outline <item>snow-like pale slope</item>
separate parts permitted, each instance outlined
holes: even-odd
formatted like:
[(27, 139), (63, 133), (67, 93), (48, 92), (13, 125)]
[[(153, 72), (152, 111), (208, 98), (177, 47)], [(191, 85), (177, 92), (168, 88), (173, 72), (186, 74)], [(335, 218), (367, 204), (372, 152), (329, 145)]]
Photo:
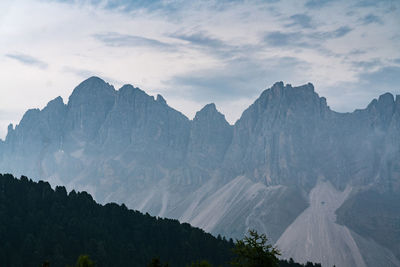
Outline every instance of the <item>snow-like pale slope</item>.
[[(292, 205), (290, 211), (279, 208), (280, 204), (287, 201), (287, 197), (293, 196), (286, 186), (267, 186), (262, 183), (253, 181), (244, 176), (239, 176), (234, 179), (226, 183), (221, 183), (220, 179), (212, 179), (199, 188), (199, 189), (187, 196), (185, 200), (167, 215), (201, 228), (209, 232), (235, 238), (242, 238), (248, 229), (255, 229), (260, 232), (265, 233), (272, 239), (277, 239), (288, 225), (297, 217), (305, 207), (300, 205)], [(282, 221), (288, 221), (288, 223), (282, 223)]]
[[(269, 188), (260, 183), (253, 183), (241, 175), (219, 189), (196, 208), (197, 212), (194, 212), (194, 216), (190, 218), (183, 216), (180, 220), (188, 221), (193, 225), (201, 228), (208, 232), (212, 232), (218, 224), (232, 208), (237, 207), (237, 204), (242, 203), (247, 203), (257, 198), (259, 193), (278, 189), (276, 188)], [(189, 212), (185, 212), (186, 215)]]
[(351, 190), (349, 186), (342, 192), (337, 190), (328, 182), (319, 182), (311, 191), (309, 197), (310, 206), (290, 225), (279, 239), (276, 244), (282, 253), (282, 257), (287, 258), (291, 257), (296, 261), (303, 263), (308, 261), (319, 262), (324, 266), (356, 267), (364, 267), (366, 264), (354, 239), (351, 234), (349, 229), (344, 226), (335, 223), (336, 219), (335, 210), (346, 200)]

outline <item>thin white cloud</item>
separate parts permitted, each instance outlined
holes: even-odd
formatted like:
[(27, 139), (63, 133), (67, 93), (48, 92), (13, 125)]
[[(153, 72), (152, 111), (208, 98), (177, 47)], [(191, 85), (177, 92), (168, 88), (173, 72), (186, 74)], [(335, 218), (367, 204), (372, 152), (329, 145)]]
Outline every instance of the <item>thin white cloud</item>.
[(12, 59), (16, 60), (21, 63), (27, 65), (34, 66), (38, 67), (42, 69), (46, 69), (48, 66), (48, 64), (36, 58), (29, 55), (18, 53), (13, 53), (9, 54), (6, 54), (5, 56)]

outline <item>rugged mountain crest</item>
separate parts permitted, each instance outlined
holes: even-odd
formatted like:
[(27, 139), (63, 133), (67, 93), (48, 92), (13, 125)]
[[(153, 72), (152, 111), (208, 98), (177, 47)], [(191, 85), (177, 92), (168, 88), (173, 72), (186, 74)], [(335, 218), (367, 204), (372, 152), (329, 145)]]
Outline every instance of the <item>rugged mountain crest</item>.
[(167, 103), (165, 99), (159, 94), (157, 94), (156, 102), (157, 101), (158, 102), (166, 105)]
[(149, 160), (156, 160), (161, 164), (168, 162), (172, 164), (178, 164), (182, 161), (185, 154), (189, 136), (190, 126), (189, 120), (182, 114), (169, 107), (166, 102), (154, 100), (154, 97), (148, 95), (143, 91), (130, 85), (125, 85), (117, 91), (114, 105), (102, 126), (100, 133), (100, 142), (117, 154), (127, 150), (131, 150), (131, 156), (141, 161), (145, 158)]
[[(284, 184), (289, 185), (300, 185), (310, 189), (318, 176), (308, 170), (314, 159), (313, 151), (309, 149), (315, 141), (321, 139), (320, 127), (324, 126), (326, 117), (331, 116), (331, 110), (327, 107), (325, 98), (321, 98), (315, 93), (312, 84), (296, 87), (289, 85), (284, 86), (282, 82), (274, 84), (271, 89), (265, 90), (257, 100), (245, 111), (234, 127), (234, 136), (224, 164), (230, 176), (236, 176), (243, 172), (256, 181), (260, 181), (270, 185)], [(233, 166), (231, 162), (237, 162)]]
[[(76, 86), (66, 106), (60, 97), (53, 100), (42, 110), (28, 110), (18, 125), (9, 127), (7, 138), (0, 143), (0, 171), (19, 175), (23, 174), (92, 193), (98, 201), (124, 202), (130, 207), (155, 215), (177, 218), (213, 232), (240, 238), (248, 228), (255, 228), (266, 233), (276, 242), (280, 237), (286, 256), (311, 255), (324, 264), (335, 263), (335, 257), (342, 260), (337, 262), (349, 266), (356, 262), (374, 267), (373, 258), (385, 258), (398, 263), (400, 237), (393, 235), (390, 242), (384, 242), (373, 234), (374, 230), (365, 220), (384, 220), (383, 226), (398, 218), (392, 215), (390, 201), (379, 206), (380, 218), (369, 217), (354, 221), (349, 214), (357, 213), (363, 206), (363, 191), (376, 190), (366, 196), (389, 195), (395, 200), (400, 194), (400, 98), (387, 93), (372, 101), (367, 108), (348, 113), (340, 113), (330, 110), (325, 99), (316, 93), (312, 84), (295, 87), (279, 82), (263, 92), (234, 125), (230, 125), (214, 104), (208, 104), (198, 112), (192, 121), (169, 106), (161, 94), (155, 98), (130, 85), (125, 85), (118, 90), (97, 77), (92, 77)], [(318, 250), (302, 251), (307, 246), (295, 246), (293, 228), (305, 233), (314, 229), (328, 229), (338, 242), (324, 240)], [(338, 254), (348, 251), (338, 248), (338, 244), (350, 244), (353, 251), (363, 259)], [(341, 226), (336, 223), (333, 211), (343, 204)], [(319, 252), (340, 250), (328, 260)], [(320, 220), (314, 209), (331, 210), (323, 213), (326, 219)], [(321, 224), (307, 227), (305, 221)], [(313, 243), (322, 236), (312, 234)], [(325, 205), (325, 195), (329, 195), (329, 204)]]

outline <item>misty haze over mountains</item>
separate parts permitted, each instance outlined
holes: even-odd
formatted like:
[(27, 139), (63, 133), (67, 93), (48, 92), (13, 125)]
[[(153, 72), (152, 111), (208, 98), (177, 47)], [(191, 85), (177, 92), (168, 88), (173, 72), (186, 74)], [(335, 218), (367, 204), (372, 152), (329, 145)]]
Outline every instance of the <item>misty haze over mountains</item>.
[(0, 142), (0, 172), (46, 180), (55, 185), (66, 185), (68, 189), (87, 190), (100, 202), (124, 202), (128, 207), (159, 216), (176, 218), (213, 233), (240, 239), (249, 227), (265, 233), (280, 247), (284, 257), (291, 257), (300, 262), (310, 261), (319, 262), (326, 266), (400, 266), (400, 97), (387, 93), (374, 100), (364, 109), (348, 113), (333, 112), (327, 105), (326, 99), (317, 95), (312, 84), (295, 87), (278, 82), (262, 93), (233, 126), (229, 124), (213, 103), (206, 105), (192, 120), (170, 107), (160, 94), (155, 98), (130, 85), (125, 85), (118, 90), (99, 78), (93, 76), (74, 88), (67, 105), (60, 96), (49, 102), (45, 108), (28, 110), (15, 128), (10, 124), (6, 140)]

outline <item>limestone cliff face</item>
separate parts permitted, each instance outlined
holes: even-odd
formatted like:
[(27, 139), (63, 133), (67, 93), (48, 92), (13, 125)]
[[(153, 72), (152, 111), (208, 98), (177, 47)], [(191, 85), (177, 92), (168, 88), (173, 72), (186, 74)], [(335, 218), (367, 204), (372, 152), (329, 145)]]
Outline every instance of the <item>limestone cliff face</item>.
[(83, 140), (90, 140), (96, 137), (99, 129), (105, 120), (115, 101), (115, 95), (116, 93), (113, 86), (109, 85), (99, 78), (95, 77), (91, 77), (77, 86), (69, 98), (67, 115), (65, 119), (65, 132), (72, 132)]
[(141, 90), (130, 85), (124, 85), (117, 93), (114, 106), (113, 106), (101, 128), (98, 141), (100, 147), (107, 147), (103, 152), (110, 151), (115, 154), (121, 154), (121, 151), (130, 151), (130, 157), (134, 158), (147, 165), (161, 164), (166, 167), (176, 167), (184, 160), (189, 140), (190, 124), (189, 120), (182, 114), (168, 106), (165, 101), (161, 101), (161, 96), (156, 100)]
[[(312, 215), (307, 206), (314, 188), (322, 183), (334, 186), (330, 192), (340, 192), (351, 189), (352, 202), (344, 200), (345, 210), (340, 222), (362, 235), (362, 247), (386, 246), (385, 251), (400, 238), (395, 236), (389, 245), (384, 244), (369, 231), (357, 232), (363, 220), (354, 221), (347, 215), (358, 211), (360, 206), (357, 195), (372, 189), (381, 194), (400, 195), (400, 97), (387, 93), (374, 100), (364, 109), (348, 113), (336, 113), (329, 108), (325, 98), (318, 96), (312, 84), (295, 87), (278, 82), (262, 93), (233, 126), (229, 124), (213, 103), (206, 105), (192, 120), (170, 107), (161, 95), (154, 97), (131, 85), (125, 85), (118, 90), (99, 78), (93, 77), (84, 81), (74, 89), (66, 105), (60, 97), (49, 102), (44, 109), (28, 110), (18, 125), (9, 127), (6, 139), (0, 142), (0, 171), (47, 180), (54, 184), (64, 184), (69, 189), (88, 190), (99, 202), (114, 201), (126, 203), (129, 207), (160, 216), (174, 217), (213, 232), (240, 238), (248, 228), (257, 228), (277, 241), (282, 234), (290, 241), (290, 233), (285, 231), (306, 208), (308, 213), (300, 218)], [(378, 209), (385, 215), (385, 204)], [(379, 245), (367, 243), (374, 239)], [(329, 225), (336, 224), (330, 217)], [(393, 249), (398, 254), (398, 248)]]
[(230, 175), (243, 173), (255, 180), (271, 185), (298, 185), (306, 187), (310, 187), (314, 184), (318, 174), (313, 167), (315, 155), (315, 150), (323, 137), (326, 123), (332, 113), (327, 106), (325, 98), (319, 98), (311, 84), (293, 88), (289, 85), (284, 86), (282, 82), (278, 82), (270, 89), (264, 91), (258, 99), (245, 111), (234, 127), (234, 134), (232, 142), (224, 162), (226, 168), (231, 170)]
[(42, 168), (41, 163), (47, 152), (55, 149), (59, 147), (62, 141), (64, 121), (67, 113), (67, 107), (65, 106), (61, 97), (58, 97), (50, 102), (43, 110), (35, 109), (28, 110), (24, 115), (20, 122), (14, 129), (11, 124), (8, 128), (8, 133), (2, 151), (2, 158), (1, 163), (3, 171), (20, 174), (25, 173), (33, 174), (33, 177), (37, 177), (42, 174)]
[(285, 86), (281, 83), (276, 83), (272, 88), (265, 91), (260, 96), (243, 114), (239, 121), (235, 124), (233, 138), (224, 162), (224, 167), (229, 177), (244, 173), (256, 181), (260, 181), (269, 185), (279, 185), (298, 186), (307, 190), (313, 187), (318, 179), (326, 179), (332, 182), (337, 188), (342, 189), (347, 185), (366, 186), (372, 183), (376, 183), (398, 190), (400, 178), (398, 171), (400, 150), (399, 140), (400, 140), (398, 103), (391, 94), (387, 93), (372, 102), (366, 109), (342, 114), (330, 110), (326, 103), (326, 99), (317, 95), (311, 84), (298, 87)]
[[(387, 93), (372, 101), (365, 110), (357, 110), (353, 113), (341, 114), (336, 113), (330, 129), (331, 133), (331, 145), (325, 151), (329, 157), (324, 158), (322, 153), (318, 159), (318, 166), (321, 166), (321, 172), (336, 185), (342, 188), (349, 183), (356, 186), (367, 186), (373, 184), (382, 188), (388, 186), (392, 189), (399, 191), (399, 174), (396, 170), (399, 152), (399, 138), (395, 138), (400, 134), (398, 127), (399, 123), (398, 116), (399, 111), (396, 111), (394, 97)], [(386, 173), (389, 167), (391, 174)], [(398, 181), (393, 184), (392, 178)], [(329, 164), (323, 163), (323, 161), (329, 162)]]
[(197, 113), (191, 124), (190, 139), (188, 150), (188, 163), (191, 165), (195, 165), (205, 169), (214, 169), (219, 167), (224, 158), (226, 151), (231, 143), (233, 131), (232, 127), (226, 120), (224, 115), (217, 111), (215, 104), (212, 103), (205, 106)]

